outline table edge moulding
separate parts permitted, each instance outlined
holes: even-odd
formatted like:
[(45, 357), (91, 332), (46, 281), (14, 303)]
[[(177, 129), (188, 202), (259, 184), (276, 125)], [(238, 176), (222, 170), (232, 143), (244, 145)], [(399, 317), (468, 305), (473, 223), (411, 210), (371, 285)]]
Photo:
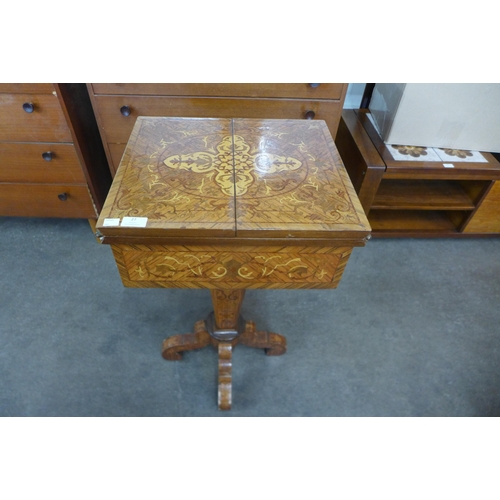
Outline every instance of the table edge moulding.
[(166, 360), (180, 360), (184, 351), (212, 345), (219, 351), (219, 409), (230, 409), (232, 402), (231, 371), (232, 350), (237, 343), (264, 349), (267, 355), (280, 355), (286, 351), (286, 338), (280, 334), (258, 330), (253, 322), (241, 319), (240, 310), (246, 289), (329, 289), (337, 287), (353, 247), (364, 246), (370, 235), (369, 224), (325, 122), (321, 120), (238, 119), (138, 117), (97, 224), (97, 233), (103, 243), (110, 244), (124, 286), (147, 288), (205, 288), (210, 290), (214, 311), (207, 319), (196, 322), (192, 333), (172, 336), (164, 340), (162, 354)]

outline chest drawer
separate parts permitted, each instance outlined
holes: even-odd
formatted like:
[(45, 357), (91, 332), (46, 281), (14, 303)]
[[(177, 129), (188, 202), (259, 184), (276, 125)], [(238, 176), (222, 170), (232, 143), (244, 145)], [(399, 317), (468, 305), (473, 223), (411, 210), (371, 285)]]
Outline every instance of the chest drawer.
[[(96, 212), (92, 203), (87, 186), (75, 185), (30, 184), (0, 183), (0, 212), (2, 216), (47, 217), (80, 218), (96, 218)], [(59, 200), (59, 195), (66, 195), (66, 201)]]
[(56, 183), (85, 183), (85, 179), (73, 145), (60, 143), (0, 143), (0, 182), (33, 182)]
[[(249, 118), (306, 119), (306, 114), (311, 113), (315, 119), (324, 120), (330, 128), (330, 132), (334, 136), (336, 132), (342, 109), (340, 101), (317, 101), (302, 99), (256, 99), (185, 97), (107, 96), (95, 96), (94, 100), (99, 114), (101, 127), (104, 132), (108, 143), (127, 143), (137, 117), (142, 116), (186, 117)], [(123, 111), (130, 114), (124, 116)]]
[(217, 84), (189, 83), (93, 83), (92, 87), (94, 94), (127, 95), (187, 96), (240, 97), (250, 97), (257, 98), (261, 97), (278, 98), (330, 99), (337, 100), (342, 98), (345, 84), (341, 83), (325, 83), (319, 84), (297, 83), (252, 83), (221, 83)]
[(0, 94), (0, 142), (72, 142), (72, 137), (57, 97), (52, 94)]
[(55, 92), (55, 86), (51, 83), (0, 83), (0, 92), (5, 93), (41, 93), (39, 94), (46, 93), (50, 94)]

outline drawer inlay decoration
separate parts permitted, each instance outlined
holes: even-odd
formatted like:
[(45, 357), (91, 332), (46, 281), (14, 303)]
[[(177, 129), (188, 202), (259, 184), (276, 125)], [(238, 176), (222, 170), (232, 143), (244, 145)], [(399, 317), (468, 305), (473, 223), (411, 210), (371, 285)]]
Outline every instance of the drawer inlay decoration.
[(198, 281), (217, 280), (243, 282), (250, 281), (267, 281), (279, 283), (300, 282), (307, 282), (328, 283), (333, 281), (335, 273), (341, 254), (294, 254), (256, 253), (214, 252), (153, 252), (130, 250), (123, 253), (125, 266), (128, 272), (129, 278), (134, 281)]

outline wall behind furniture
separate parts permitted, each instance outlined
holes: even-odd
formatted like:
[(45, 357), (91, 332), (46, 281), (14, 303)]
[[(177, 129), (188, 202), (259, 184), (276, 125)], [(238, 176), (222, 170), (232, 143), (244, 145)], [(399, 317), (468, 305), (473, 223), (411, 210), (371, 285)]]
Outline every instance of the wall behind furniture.
[(349, 83), (348, 89), (344, 103), (344, 109), (359, 109), (360, 105), (363, 95), (365, 89), (366, 83)]

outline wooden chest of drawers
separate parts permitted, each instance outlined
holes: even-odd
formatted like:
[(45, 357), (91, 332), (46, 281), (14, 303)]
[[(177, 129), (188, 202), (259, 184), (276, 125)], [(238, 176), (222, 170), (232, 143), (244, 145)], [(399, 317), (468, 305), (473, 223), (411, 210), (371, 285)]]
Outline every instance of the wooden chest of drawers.
[(145, 84), (93, 83), (87, 85), (94, 108), (112, 174), (116, 171), (135, 122), (138, 116), (238, 118), (318, 119), (326, 121), (332, 137), (336, 134), (348, 85), (343, 83), (315, 84), (298, 83), (294, 84)]
[(0, 216), (28, 216), (81, 218), (96, 219), (105, 199), (111, 181), (93, 112), (84, 84), (21, 84), (0, 84)]

